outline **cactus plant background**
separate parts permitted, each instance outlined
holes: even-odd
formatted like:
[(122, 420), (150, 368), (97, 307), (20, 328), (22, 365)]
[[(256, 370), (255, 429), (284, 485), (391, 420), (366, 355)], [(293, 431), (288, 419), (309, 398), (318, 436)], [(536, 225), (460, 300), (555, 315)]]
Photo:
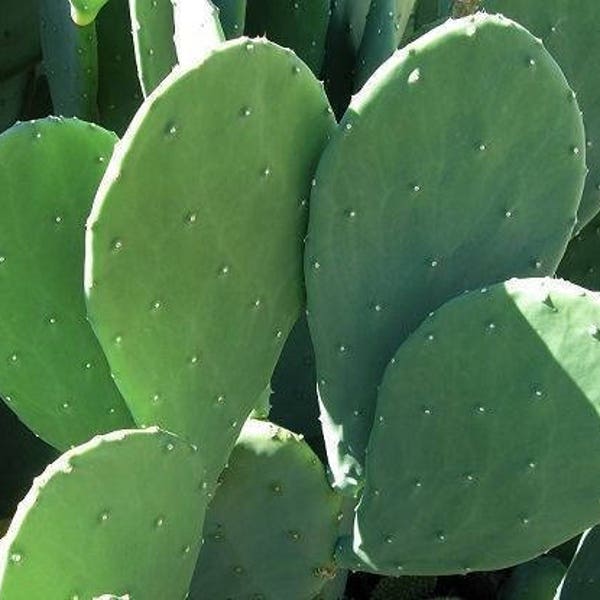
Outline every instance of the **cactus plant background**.
[(0, 24), (0, 600), (583, 600), (597, 597), (600, 455), (600, 282), (597, 150), (600, 46), (594, 0), (5, 0)]

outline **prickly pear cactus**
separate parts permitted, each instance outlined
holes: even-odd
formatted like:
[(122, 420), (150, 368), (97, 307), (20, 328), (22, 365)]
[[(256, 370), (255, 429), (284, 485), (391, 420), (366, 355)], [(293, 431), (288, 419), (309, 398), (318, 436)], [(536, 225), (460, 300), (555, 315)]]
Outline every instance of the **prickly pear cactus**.
[(218, 17), (218, 9), (208, 0), (177, 0), (173, 5), (173, 14), (175, 31), (174, 38), (178, 63), (183, 68), (191, 67), (226, 39)]
[[(203, 444), (214, 478), (220, 471), (245, 419), (269, 381), (287, 334), (298, 317), (303, 302), (302, 253), (311, 176), (334, 123), (323, 89), (305, 65), (292, 53), (269, 42), (246, 39), (229, 41), (192, 70), (174, 73), (144, 104), (117, 149), (101, 183), (88, 224), (86, 282), (90, 319), (107, 356), (117, 383), (139, 425), (156, 423)], [(179, 173), (178, 177), (164, 177), (165, 172)]]
[(357, 94), (320, 161), (313, 190), (305, 263), (309, 322), (316, 354), (320, 396), (330, 464), (337, 486), (355, 488), (363, 474), (364, 452), (372, 424), (377, 388), (386, 365), (399, 345), (433, 309), (465, 290), (511, 277), (553, 273), (571, 235), (585, 177), (585, 139), (579, 107), (557, 64), (531, 34), (511, 21), (495, 16), (480, 15), (445, 23), (395, 54)]
[[(353, 536), (354, 549), (365, 568), (388, 574), (443, 574), (500, 569), (531, 559), (596, 523), (599, 517), (600, 467), (595, 458), (600, 450), (600, 393), (594, 375), (600, 349), (600, 297), (575, 285), (556, 279), (526, 279), (511, 281), (471, 292), (444, 305), (406, 340), (388, 365), (380, 389), (374, 426), (369, 443), (366, 468), (366, 482), (357, 511)], [(351, 563), (345, 542), (339, 557), (344, 565)], [(511, 493), (498, 495), (498, 482)], [(456, 431), (468, 431), (468, 436), (457, 437)]]
[(63, 450), (89, 439), (93, 435), (133, 425), (130, 415), (111, 378), (106, 360), (87, 321), (83, 285), (84, 224), (95, 192), (113, 151), (116, 136), (95, 125), (72, 119), (50, 118), (15, 126), (0, 136), (0, 181), (2, 213), (11, 217), (0, 222), (0, 391), (9, 406), (33, 431), (55, 447)]
[(600, 81), (598, 77), (597, 65), (600, 60), (600, 38), (597, 34), (596, 22), (598, 5), (595, 0), (580, 0), (575, 3), (569, 0), (484, 0), (480, 5), (489, 12), (498, 12), (519, 22), (542, 40), (545, 46), (557, 61), (577, 95), (578, 102), (583, 112), (587, 143), (587, 163), (590, 170), (578, 215), (577, 231), (590, 221), (600, 208)]
[(36, 598), (59, 600), (100, 596), (108, 592), (151, 600), (185, 597), (200, 546), (201, 532), (207, 498), (203, 485), (204, 462), (201, 451), (175, 436), (153, 428), (145, 430), (117, 431), (94, 439), (67, 452), (43, 472), (19, 506), (0, 548), (0, 596), (5, 600), (29, 600)]
[(313, 597), (334, 574), (333, 553), (338, 533), (338, 519), (342, 500), (328, 485), (323, 466), (301, 437), (267, 422), (247, 421), (231, 455), (208, 513), (204, 532), (205, 542), (200, 554), (191, 588), (190, 598), (200, 600), (207, 598), (246, 598), (251, 597), (305, 599)]
[(82, 27), (92, 23), (102, 8), (107, 2), (109, 0), (69, 0), (71, 5), (71, 16), (73, 21), (78, 25)]
[(138, 76), (142, 90), (145, 96), (149, 95), (172, 70), (177, 65), (177, 56), (174, 41), (175, 28), (172, 2), (163, 0), (129, 0), (129, 3)]

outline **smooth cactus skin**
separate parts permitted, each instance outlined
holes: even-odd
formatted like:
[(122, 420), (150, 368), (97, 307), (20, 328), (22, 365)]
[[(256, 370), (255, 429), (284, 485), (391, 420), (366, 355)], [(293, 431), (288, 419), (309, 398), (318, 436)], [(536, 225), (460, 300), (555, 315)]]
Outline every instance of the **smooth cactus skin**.
[(337, 486), (352, 488), (361, 480), (364, 453), (372, 423), (377, 387), (387, 363), (399, 345), (433, 309), (465, 290), (511, 277), (553, 274), (571, 234), (585, 176), (585, 139), (579, 108), (558, 66), (537, 40), (515, 23), (499, 17), (481, 15), (445, 23), (394, 55), (376, 73), (354, 100), (320, 161), (313, 190), (305, 262), (309, 323), (315, 349), (323, 420), (329, 459)]
[(135, 52), (139, 80), (143, 92), (146, 97), (161, 83), (177, 64), (177, 55), (174, 41), (175, 27), (172, 0), (129, 0), (130, 11)]
[(11, 409), (36, 433), (56, 448), (63, 450), (89, 439), (95, 434), (133, 425), (130, 415), (111, 378), (106, 360), (87, 321), (83, 285), (84, 224), (95, 192), (113, 151), (117, 137), (95, 125), (72, 119), (49, 118), (15, 126), (0, 136), (0, 181), (2, 213), (11, 217), (0, 222), (0, 390)]
[(554, 600), (596, 600), (600, 595), (600, 580), (598, 564), (598, 558), (600, 554), (600, 527), (594, 527), (583, 535), (576, 553), (559, 588)]
[(86, 26), (93, 22), (102, 8), (109, 0), (69, 0), (71, 5), (70, 12), (73, 22), (79, 26)]
[(202, 484), (204, 464), (202, 453), (174, 435), (152, 428), (145, 430), (118, 431), (98, 437), (65, 453), (36, 479), (30, 491), (21, 503), (4, 539), (0, 553), (0, 596), (4, 600), (59, 600), (100, 596), (108, 591), (118, 595), (129, 594), (132, 599), (163, 600), (185, 598), (199, 549), (207, 496)]
[(270, 40), (283, 46), (291, 48), (311, 69), (318, 76), (322, 68), (325, 50), (325, 43), (329, 19), (330, 5), (329, 0), (298, 0), (294, 2), (281, 2), (281, 0), (248, 0), (246, 13), (245, 34), (252, 36), (258, 36), (265, 35)]
[(175, 33), (174, 38), (178, 63), (183, 68), (191, 67), (226, 39), (218, 17), (218, 10), (210, 0), (175, 0), (173, 4), (173, 13)]
[[(283, 344), (303, 305), (302, 254), (311, 177), (334, 123), (323, 89), (306, 66), (291, 52), (269, 42), (242, 38), (227, 42), (192, 70), (174, 73), (142, 106), (116, 151), (98, 191), (88, 225), (86, 260), (86, 286), (90, 319), (104, 349), (117, 382), (138, 424), (157, 424), (203, 444), (216, 479), (245, 419), (269, 381)], [(165, 172), (181, 173), (176, 177), (164, 177)]]
[(98, 92), (97, 99), (99, 114), (99, 124), (119, 135), (123, 134), (142, 101), (143, 97), (137, 76), (128, 0), (110, 0), (95, 20), (98, 44)]
[(219, 9), (219, 18), (227, 39), (232, 39), (241, 36), (244, 31), (247, 0), (215, 0), (214, 3)]
[(590, 170), (578, 214), (577, 232), (590, 221), (600, 208), (600, 85), (597, 66), (600, 61), (600, 38), (596, 24), (598, 5), (596, 0), (499, 0), (487, 0), (481, 3), (483, 8), (489, 12), (498, 12), (518, 22), (542, 39), (545, 46), (557, 61), (575, 92), (583, 114), (587, 139), (587, 164)]
[[(600, 393), (595, 375), (600, 357), (600, 297), (566, 281), (551, 279), (514, 280), (468, 293), (445, 304), (406, 340), (390, 362), (381, 383), (374, 425), (368, 448), (365, 485), (355, 520), (353, 546), (366, 568), (389, 574), (446, 574), (505, 568), (539, 555), (599, 521), (600, 478), (597, 457), (600, 450)], [(348, 565), (347, 545), (341, 547), (341, 564)], [(444, 377), (430, 377), (434, 370)]]
[(55, 114), (67, 117), (76, 117), (93, 122), (98, 116), (97, 100), (98, 88), (98, 63), (96, 29), (93, 23), (85, 27), (80, 27), (74, 24), (70, 17), (68, 1), (40, 0), (40, 26), (45, 71), (48, 78)]
[(292, 600), (303, 600), (313, 597), (334, 574), (333, 553), (337, 538), (341, 498), (329, 487), (323, 466), (301, 437), (267, 422), (249, 420), (245, 426), (230, 457), (228, 466), (221, 476), (221, 482), (207, 513), (204, 531), (205, 543), (200, 553), (190, 592), (191, 600), (209, 598), (288, 598)]
[(361, 44), (359, 49), (357, 63), (357, 71), (354, 83), (356, 90), (360, 89), (378, 67), (393, 54), (400, 44), (415, 5), (415, 0), (373, 0), (368, 14)]
[(547, 556), (543, 556), (518, 566), (513, 570), (510, 576), (501, 589), (498, 600), (552, 600), (561, 581), (565, 575), (566, 569), (562, 562), (555, 558)]
[(4, 79), (33, 65), (39, 58), (41, 51), (39, 35), (39, 0), (3, 0), (0, 27), (0, 79)]
[(565, 253), (557, 270), (559, 276), (591, 290), (600, 291), (600, 215), (598, 215), (589, 223), (570, 241)]

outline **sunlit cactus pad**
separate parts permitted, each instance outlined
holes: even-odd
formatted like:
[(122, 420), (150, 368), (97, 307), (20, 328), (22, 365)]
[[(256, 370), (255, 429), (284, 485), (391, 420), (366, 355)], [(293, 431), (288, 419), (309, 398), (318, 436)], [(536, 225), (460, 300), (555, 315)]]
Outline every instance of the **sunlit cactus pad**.
[(364, 492), (358, 507), (354, 533), (354, 548), (368, 566), (390, 574), (439, 574), (498, 569), (528, 560), (580, 533), (600, 518), (600, 464), (596, 458), (600, 449), (600, 393), (595, 379), (600, 363), (600, 297), (568, 282), (552, 279), (524, 279), (477, 290), (447, 303), (429, 319), (402, 345), (387, 368), (380, 389), (374, 426), (369, 444)]
[(33, 431), (61, 450), (86, 441), (95, 434), (133, 426), (133, 421), (111, 378), (106, 360), (87, 320), (83, 284), (84, 225), (97, 187), (113, 152), (116, 136), (95, 125), (76, 120), (51, 118), (15, 126), (0, 136), (0, 206), (2, 214), (11, 216), (0, 220), (0, 393), (15, 412)]
[(87, 599), (108, 593), (121, 596), (127, 594), (134, 600), (181, 600), (185, 597), (201, 542), (201, 532), (207, 498), (203, 477), (204, 467), (202, 455), (197, 448), (170, 434), (151, 428), (146, 430), (120, 431), (97, 437), (63, 455), (35, 480), (32, 488), (20, 505), (3, 542), (0, 569), (0, 596), (4, 600), (60, 600)]

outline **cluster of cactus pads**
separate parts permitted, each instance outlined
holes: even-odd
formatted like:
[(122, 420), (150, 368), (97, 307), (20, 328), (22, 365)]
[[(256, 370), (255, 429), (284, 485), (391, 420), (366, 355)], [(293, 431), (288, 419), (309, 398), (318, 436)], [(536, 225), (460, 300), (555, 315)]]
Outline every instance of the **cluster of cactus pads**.
[(600, 183), (600, 46), (596, 0), (214, 0), (58, 0), (5, 0), (0, 20), (0, 448), (0, 600), (428, 600), (597, 600), (600, 596), (600, 427)]

